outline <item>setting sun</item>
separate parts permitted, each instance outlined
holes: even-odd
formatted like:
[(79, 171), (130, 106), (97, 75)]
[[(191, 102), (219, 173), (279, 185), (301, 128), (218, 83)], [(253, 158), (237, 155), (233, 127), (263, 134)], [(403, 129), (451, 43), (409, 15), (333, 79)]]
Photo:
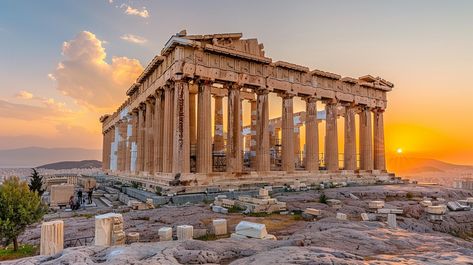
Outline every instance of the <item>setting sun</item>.
[(399, 154), (403, 153), (403, 149), (401, 148), (397, 148), (396, 152)]

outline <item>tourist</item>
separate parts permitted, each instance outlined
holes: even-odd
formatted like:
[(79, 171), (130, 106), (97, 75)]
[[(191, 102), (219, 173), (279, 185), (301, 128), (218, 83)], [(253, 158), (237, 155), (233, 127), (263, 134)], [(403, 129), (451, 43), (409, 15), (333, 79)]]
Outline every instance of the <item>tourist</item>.
[(83, 202), (83, 194), (81, 189), (79, 189), (78, 194), (78, 199), (80, 206)]
[(70, 196), (69, 203), (69, 207), (70, 205), (71, 210), (74, 210), (74, 196)]
[(92, 204), (92, 200), (93, 188), (90, 188), (88, 192), (88, 204)]

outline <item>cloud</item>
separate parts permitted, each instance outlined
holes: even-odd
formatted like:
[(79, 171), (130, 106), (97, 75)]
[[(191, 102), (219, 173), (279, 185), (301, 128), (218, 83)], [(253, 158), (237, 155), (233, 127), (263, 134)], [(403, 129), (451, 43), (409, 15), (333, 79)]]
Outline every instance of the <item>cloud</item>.
[(57, 117), (59, 114), (58, 110), (56, 109), (44, 107), (13, 103), (4, 100), (0, 100), (0, 117), (12, 119), (27, 120), (36, 120), (51, 117)]
[(33, 94), (29, 92), (25, 91), (21, 91), (17, 93), (16, 96), (17, 98), (24, 99), (31, 99), (33, 98)]
[(116, 108), (125, 98), (125, 92), (143, 70), (142, 66), (138, 60), (125, 57), (112, 57), (110, 64), (106, 60), (106, 53), (103, 47), (103, 42), (92, 33), (87, 31), (82, 31), (73, 39), (63, 43), (62, 54), (64, 58), (58, 65), (55, 71), (51, 74), (50, 78), (54, 78), (57, 82), (57, 88), (62, 94), (70, 97), (76, 100), (79, 105), (91, 108)]
[(147, 42), (147, 39), (143, 37), (131, 34), (125, 34), (120, 37), (123, 40), (133, 43), (139, 44), (143, 44)]
[(132, 6), (125, 4), (123, 4), (119, 7), (123, 9), (124, 9), (124, 13), (128, 15), (132, 15), (139, 16), (143, 18), (147, 18), (149, 17), (149, 13), (145, 6), (144, 8), (143, 6), (143, 10), (141, 11), (136, 8), (130, 7)]

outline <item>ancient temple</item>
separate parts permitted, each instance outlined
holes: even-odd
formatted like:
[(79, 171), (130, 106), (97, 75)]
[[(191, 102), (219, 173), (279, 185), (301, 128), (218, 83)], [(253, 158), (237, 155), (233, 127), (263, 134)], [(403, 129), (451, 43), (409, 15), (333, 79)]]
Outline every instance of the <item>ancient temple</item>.
[[(102, 116), (100, 120), (103, 127), (103, 169), (109, 174), (125, 180), (139, 181), (149, 186), (185, 186), (187, 191), (198, 190), (212, 186), (237, 188), (243, 185), (260, 184), (282, 184), (295, 179), (309, 183), (317, 183), (328, 179), (371, 183), (390, 176), (386, 171), (383, 116), (387, 103), (386, 93), (392, 90), (393, 84), (381, 78), (368, 75), (357, 78), (345, 77), (336, 74), (282, 61), (274, 61), (265, 55), (263, 45), (256, 39), (243, 39), (241, 33), (202, 35), (188, 35), (183, 30), (169, 39), (159, 55), (155, 56), (133, 85), (126, 91), (127, 99), (114, 114)], [(280, 96), (281, 118), (269, 120), (270, 93)], [(242, 104), (245, 100), (251, 104), (251, 125), (245, 128), (242, 122), (243, 117)], [(298, 97), (305, 101), (306, 111), (302, 113), (294, 113), (293, 100)], [(343, 150), (339, 147), (338, 119), (344, 119)], [(319, 146), (319, 127), (323, 123), (325, 132), (323, 151)], [(305, 144), (301, 151), (298, 136), (302, 124), (305, 131)], [(317, 104), (322, 105), (324, 109), (317, 111)], [(224, 129), (224, 114), (227, 121)]]

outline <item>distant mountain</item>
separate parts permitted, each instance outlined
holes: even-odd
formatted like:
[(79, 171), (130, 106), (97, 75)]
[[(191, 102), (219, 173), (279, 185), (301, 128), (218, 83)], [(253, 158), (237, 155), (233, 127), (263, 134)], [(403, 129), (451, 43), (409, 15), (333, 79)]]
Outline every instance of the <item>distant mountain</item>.
[(67, 169), (75, 169), (75, 168), (79, 169), (100, 168), (102, 167), (102, 162), (95, 160), (84, 160), (82, 161), (65, 161), (48, 164), (37, 167), (37, 168), (48, 169), (60, 170)]
[(409, 174), (430, 173), (437, 172), (437, 173), (457, 171), (473, 171), (473, 166), (467, 165), (458, 165), (437, 160), (434, 159), (416, 158), (401, 156), (395, 156), (388, 159), (387, 163), (389, 171), (394, 172), (400, 174)]
[(43, 165), (60, 161), (101, 160), (101, 150), (74, 148), (53, 148), (31, 147), (27, 147), (25, 148), (12, 149), (4, 150), (0, 150), (0, 167), (6, 167), (10, 168), (17, 167), (36, 167), (40, 165)]

